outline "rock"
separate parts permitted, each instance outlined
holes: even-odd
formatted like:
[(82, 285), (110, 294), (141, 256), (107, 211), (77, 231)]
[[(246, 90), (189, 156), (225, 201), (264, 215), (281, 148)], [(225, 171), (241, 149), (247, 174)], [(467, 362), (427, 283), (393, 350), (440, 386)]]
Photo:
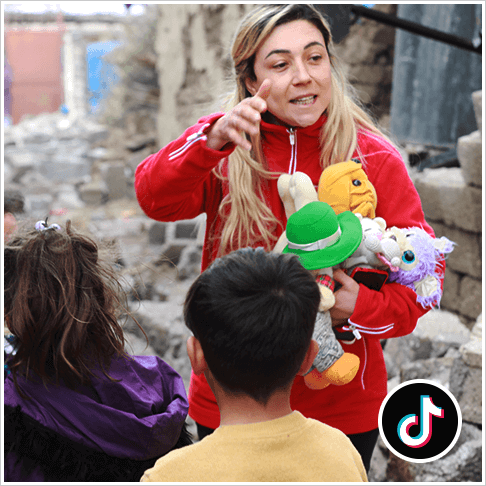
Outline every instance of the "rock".
[(196, 277), (200, 272), (201, 268), (202, 250), (202, 246), (194, 244), (193, 245), (189, 245), (184, 248), (181, 253), (180, 259), (177, 266), (178, 268), (178, 278), (182, 280)]
[(98, 206), (102, 204), (106, 201), (108, 190), (106, 185), (103, 180), (94, 180), (82, 185), (79, 190), (80, 197), (86, 204), (94, 206)]
[(381, 437), (379, 435), (372, 457), (370, 465), (370, 470), (368, 476), (368, 482), (386, 482), (386, 472), (389, 452), (384, 443)]
[(482, 130), (482, 105), (483, 107), (482, 100), (482, 92), (483, 91), (480, 90), (476, 91), (472, 94), (473, 106), (476, 120), (478, 129), (479, 132), (483, 131)]
[(119, 162), (113, 162), (109, 163), (101, 164), (101, 176), (107, 188), (107, 195), (110, 200), (118, 199), (126, 197), (128, 190), (124, 164)]
[[(182, 304), (186, 293), (187, 285), (171, 290), (178, 295), (174, 295), (170, 302), (162, 302), (142, 301), (130, 304), (130, 311), (143, 328), (149, 338), (149, 342), (155, 352), (159, 356), (181, 374), (181, 375), (188, 390), (191, 371), (191, 366), (186, 350), (186, 342), (191, 333), (184, 323), (182, 315)], [(140, 337), (144, 335), (133, 325), (127, 329)]]
[(166, 233), (167, 231), (166, 227), (166, 223), (156, 221), (151, 224), (148, 235), (149, 235), (149, 243), (153, 245), (163, 245), (166, 241)]
[(457, 152), (464, 179), (467, 184), (481, 187), (482, 183), (482, 139), (481, 134), (478, 130), (470, 134), (460, 137), (457, 144)]
[(182, 238), (195, 239), (197, 236), (197, 229), (196, 222), (192, 221), (190, 222), (181, 222), (176, 224), (176, 228), (175, 233), (176, 238)]
[(453, 482), (481, 482), (482, 476), (482, 445), (481, 432), (478, 430), (473, 431), (466, 423), (460, 433), (465, 436), (461, 441), (461, 437), (451, 451), (441, 458), (427, 463), (416, 463), (408, 462), (396, 456), (390, 452), (390, 458), (388, 462), (386, 474), (387, 481), (392, 482), (414, 482), (423, 483), (436, 482), (440, 483)]
[(25, 200), (23, 195), (19, 191), (15, 190), (4, 190), (4, 213), (7, 212), (19, 214), (24, 212), (24, 202)]
[(481, 188), (467, 185), (461, 168), (437, 168), (435, 169), (426, 169), (412, 177), (414, 183), (420, 195), (426, 219), (442, 222), (449, 226), (456, 227), (466, 231), (475, 232), (482, 226)]
[(459, 312), (471, 319), (476, 319), (481, 312), (482, 308), (482, 284), (481, 280), (466, 275), (461, 281), (460, 286), (460, 296), (461, 302), (459, 308)]
[(442, 385), (448, 388), (449, 386), (449, 381), (454, 361), (454, 357), (448, 356), (450, 357), (434, 358), (423, 360), (419, 360), (409, 363), (403, 365), (400, 370), (400, 381), (403, 382), (419, 379), (426, 379)]
[(483, 384), (482, 377), (482, 314), (478, 319), (471, 333), (471, 339), (460, 348), (460, 355), (455, 360), (451, 371), (450, 382), (450, 390), (456, 398), (460, 406), (464, 420), (476, 424), (482, 425), (482, 388)]
[(478, 368), (482, 368), (482, 349), (483, 351), (482, 342), (483, 344), (482, 333), (483, 326), (482, 317), (482, 313), (478, 318), (472, 330), (470, 335), (470, 339), (467, 343), (462, 345), (460, 349), (461, 354), (464, 361), (469, 367)]
[[(439, 357), (444, 357), (450, 348), (458, 350), (460, 346), (468, 342), (470, 333), (466, 326), (461, 322), (458, 316), (449, 312), (440, 310), (432, 310), (419, 319), (416, 327), (412, 334), (397, 338), (388, 339), (385, 346), (384, 355), (388, 373), (388, 379), (398, 376), (401, 367), (419, 360), (426, 360)], [(408, 373), (417, 374), (411, 367)]]
[(125, 350), (128, 354), (137, 356), (138, 355), (144, 355), (151, 356), (156, 355), (154, 348), (148, 344), (146, 340), (130, 332), (126, 331), (124, 334), (126, 342)]

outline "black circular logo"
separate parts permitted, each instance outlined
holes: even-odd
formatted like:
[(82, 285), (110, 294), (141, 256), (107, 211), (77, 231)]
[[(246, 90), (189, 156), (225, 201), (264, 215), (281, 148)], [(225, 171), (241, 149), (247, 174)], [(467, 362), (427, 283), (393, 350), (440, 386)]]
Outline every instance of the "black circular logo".
[(462, 424), (462, 416), (460, 408), (454, 396), (442, 385), (426, 380), (417, 379), (402, 383), (391, 391), (382, 403), (379, 414), (379, 428), (382, 439), (388, 448), (397, 456), (407, 461), (419, 463), (429, 462), (438, 459), (450, 451), (458, 439)]

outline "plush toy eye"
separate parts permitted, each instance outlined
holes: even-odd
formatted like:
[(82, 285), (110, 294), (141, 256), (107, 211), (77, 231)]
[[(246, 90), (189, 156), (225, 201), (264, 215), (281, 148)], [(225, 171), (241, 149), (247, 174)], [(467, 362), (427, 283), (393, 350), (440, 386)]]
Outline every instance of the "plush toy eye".
[(408, 250), (403, 253), (402, 258), (403, 262), (409, 264), (414, 262), (415, 260), (415, 255), (412, 251)]
[(356, 179), (352, 181), (352, 184), (355, 186), (359, 186), (361, 185), (361, 181), (358, 179)]

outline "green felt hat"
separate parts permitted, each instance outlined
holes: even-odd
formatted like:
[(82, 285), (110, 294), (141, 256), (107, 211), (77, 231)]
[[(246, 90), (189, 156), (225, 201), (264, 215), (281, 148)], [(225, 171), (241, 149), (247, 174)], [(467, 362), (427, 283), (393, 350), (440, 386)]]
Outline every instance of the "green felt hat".
[(298, 255), (302, 265), (309, 270), (316, 270), (331, 267), (342, 262), (352, 255), (362, 241), (362, 228), (361, 223), (357, 216), (348, 210), (337, 215), (329, 204), (319, 201), (315, 201), (307, 204), (289, 217), (286, 229), (288, 244), (282, 253), (294, 253)]

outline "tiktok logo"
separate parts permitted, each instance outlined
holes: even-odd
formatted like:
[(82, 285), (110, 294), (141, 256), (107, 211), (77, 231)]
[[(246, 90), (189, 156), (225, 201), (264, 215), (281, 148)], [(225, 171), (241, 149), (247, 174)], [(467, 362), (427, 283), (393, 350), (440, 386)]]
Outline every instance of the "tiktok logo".
[[(432, 416), (443, 418), (444, 416), (444, 410), (434, 405), (429, 395), (421, 395), (421, 409), (420, 416), (409, 414), (402, 418), (399, 423), (397, 429), (400, 440), (409, 447), (416, 448), (422, 447), (428, 443), (432, 436)], [(410, 426), (418, 425), (420, 420), (420, 433), (415, 437), (411, 437), (409, 433)]]
[(386, 446), (396, 455), (407, 461), (421, 463), (428, 462), (438, 459), (450, 451), (459, 438), (462, 422), (462, 416), (460, 408), (454, 396), (443, 386), (428, 380), (413, 380), (403, 383), (390, 392), (381, 405), (379, 416), (379, 428), (381, 436)]

